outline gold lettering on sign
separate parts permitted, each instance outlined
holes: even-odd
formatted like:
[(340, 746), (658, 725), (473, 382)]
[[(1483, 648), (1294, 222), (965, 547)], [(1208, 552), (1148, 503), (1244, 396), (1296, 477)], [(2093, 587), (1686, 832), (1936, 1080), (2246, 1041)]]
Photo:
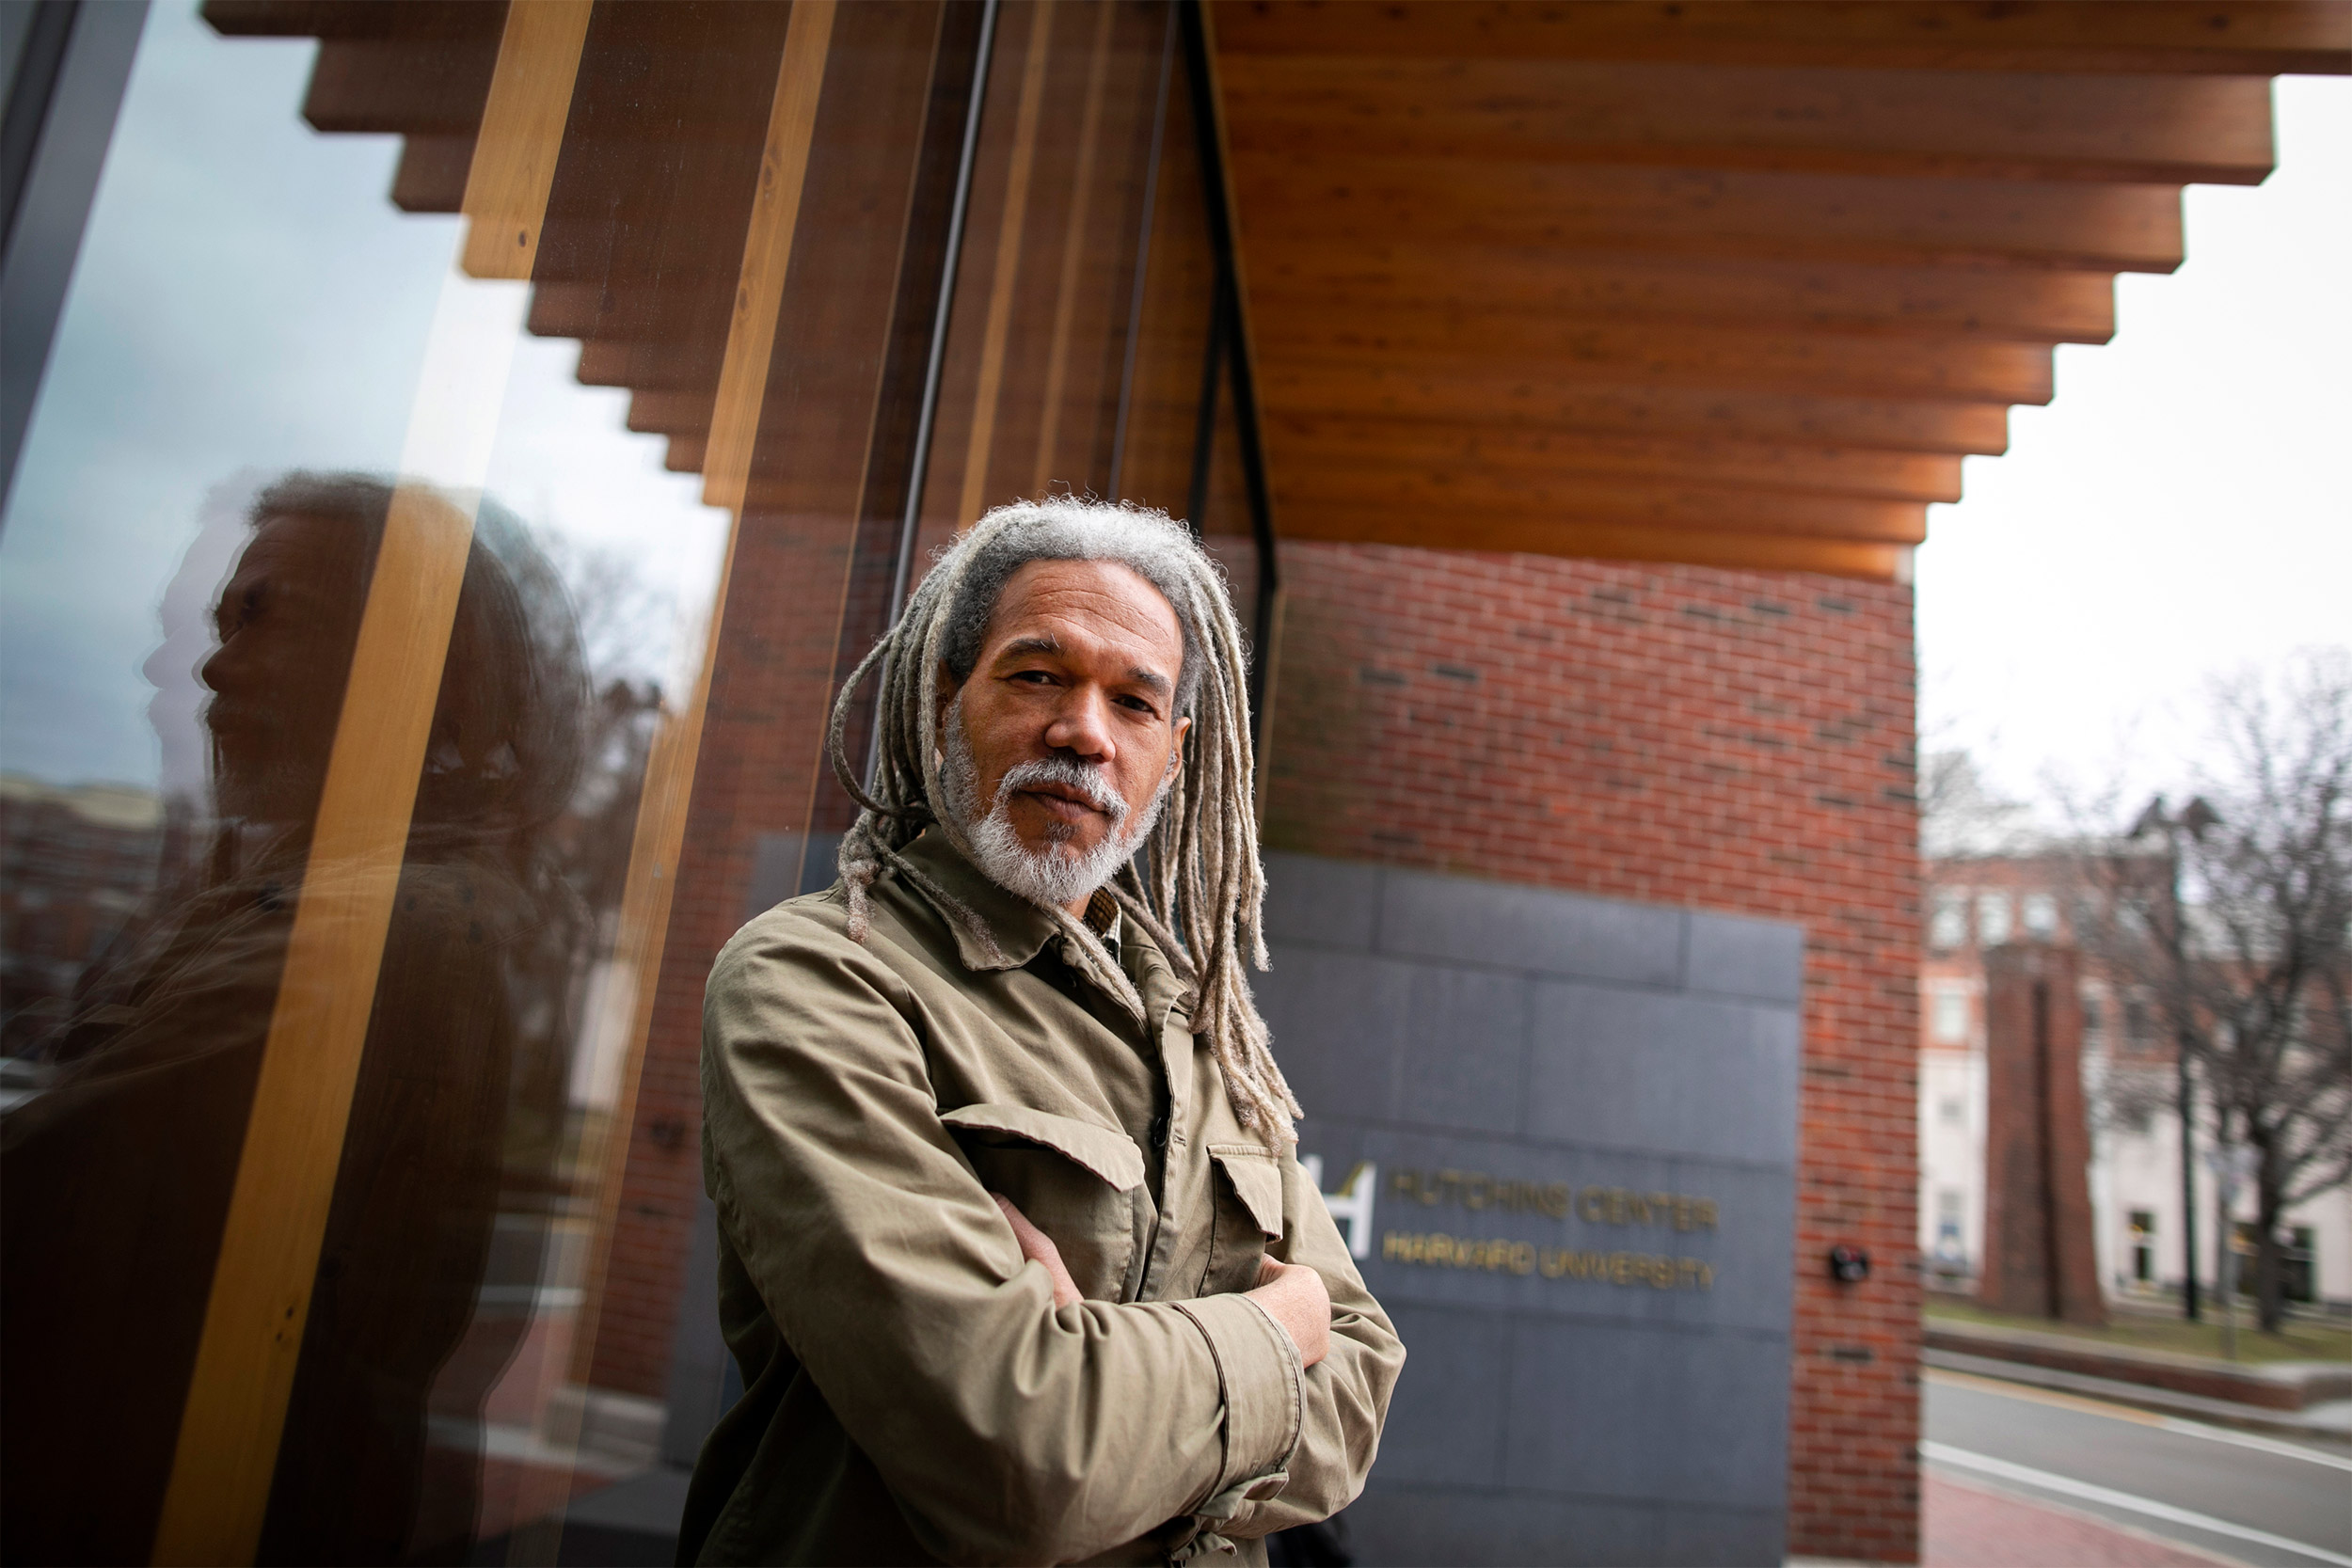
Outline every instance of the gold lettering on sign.
[(1543, 1184), (1491, 1177), (1485, 1173), (1441, 1169), (1434, 1172), (1402, 1169), (1391, 1172), (1391, 1187), (1393, 1196), (1431, 1206), (1453, 1200), (1471, 1210), (1498, 1209), (1507, 1212), (1534, 1212), (1564, 1220), (1569, 1212), (1571, 1188), (1565, 1183)]
[(1541, 1183), (1492, 1177), (1488, 1173), (1440, 1168), (1434, 1171), (1394, 1167), (1389, 1175), (1392, 1196), (1432, 1207), (1451, 1201), (1471, 1211), (1534, 1212), (1563, 1221), (1573, 1214), (1590, 1224), (1666, 1227), (1681, 1232), (1719, 1228), (1719, 1212), (1716, 1200), (1692, 1195), (1595, 1185), (1575, 1189), (1565, 1182)]
[(1712, 1267), (1701, 1259), (1634, 1252), (1542, 1248), (1529, 1243), (1500, 1239), (1474, 1240), (1439, 1233), (1390, 1232), (1383, 1234), (1382, 1257), (1385, 1261), (1432, 1267), (1444, 1267), (1589, 1281), (1630, 1288), (1712, 1291)]

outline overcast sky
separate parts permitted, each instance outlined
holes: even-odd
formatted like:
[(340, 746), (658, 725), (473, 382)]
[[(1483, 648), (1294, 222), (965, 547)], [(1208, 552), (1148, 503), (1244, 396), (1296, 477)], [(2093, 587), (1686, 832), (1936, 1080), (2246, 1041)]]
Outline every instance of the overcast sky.
[(2277, 169), (2261, 187), (2192, 186), (2185, 195), (2187, 261), (2175, 274), (2119, 278), (2117, 335), (2108, 345), (2058, 347), (2053, 403), (2011, 411), (2007, 455), (1967, 459), (1963, 501), (1934, 508), (1916, 568), (1923, 744), (1965, 744), (2010, 793), (2040, 795), (2054, 773), (2092, 788), (2117, 782), (2135, 799), (2185, 779), (2201, 750), (2201, 698), (2209, 677), (2242, 667), (2274, 665), (2301, 646), (2352, 643), (2352, 78), (2290, 77), (2276, 83)]
[[(297, 116), (317, 46), (310, 41), (221, 38), (199, 21), (191, 0), (165, 0), (151, 9), (0, 535), (0, 767), (56, 782), (158, 783), (164, 755), (148, 711), (155, 689), (142, 667), (159, 645), (167, 587), (181, 613), (200, 612), (240, 545), (239, 513), (262, 484), (294, 468), (389, 473), (400, 461), (425, 345), (453, 259), (459, 219), (400, 214), (388, 200), (400, 138), (312, 133)], [(626, 391), (578, 385), (576, 341), (524, 338), (515, 351), (487, 488), (575, 565), (596, 550), (626, 554), (630, 586), (664, 608), (634, 663), (676, 684), (700, 657), (691, 625), (714, 583), (725, 515), (699, 504), (699, 478), (665, 471), (663, 439), (625, 431)], [(199, 633), (171, 673), (183, 683), (205, 649)], [(459, 284), (460, 289), (517, 291), (519, 284)]]

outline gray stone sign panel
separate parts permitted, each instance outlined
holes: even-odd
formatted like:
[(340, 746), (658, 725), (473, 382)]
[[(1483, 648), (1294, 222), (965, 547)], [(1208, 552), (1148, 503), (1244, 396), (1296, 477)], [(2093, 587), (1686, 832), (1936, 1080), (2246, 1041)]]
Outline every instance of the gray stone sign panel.
[(1299, 856), (1269, 857), (1268, 930), (1275, 968), (1257, 984), (1279, 1055), (1309, 1113), (1300, 1132), (1369, 1283), (1395, 1316), (1411, 1355), (1366, 1495), (1347, 1513), (1351, 1548), (1363, 1563), (1779, 1563), (1784, 1554), (1802, 940), (1799, 927)]

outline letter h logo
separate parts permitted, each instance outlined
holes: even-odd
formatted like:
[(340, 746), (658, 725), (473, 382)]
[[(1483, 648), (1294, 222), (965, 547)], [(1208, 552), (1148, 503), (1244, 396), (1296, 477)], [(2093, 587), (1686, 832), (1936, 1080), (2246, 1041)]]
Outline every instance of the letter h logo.
[[(1323, 1192), (1324, 1202), (1335, 1221), (1345, 1224), (1350, 1256), (1359, 1260), (1370, 1257), (1377, 1168), (1374, 1162), (1359, 1162), (1352, 1169), (1341, 1192)], [(1319, 1155), (1301, 1156), (1300, 1164), (1318, 1191), (1322, 1191), (1323, 1162)]]

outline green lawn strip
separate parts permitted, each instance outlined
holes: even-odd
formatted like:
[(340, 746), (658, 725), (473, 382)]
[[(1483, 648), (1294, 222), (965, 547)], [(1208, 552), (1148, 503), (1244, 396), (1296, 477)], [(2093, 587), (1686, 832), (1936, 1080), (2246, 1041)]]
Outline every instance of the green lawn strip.
[[(1930, 1318), (1954, 1323), (2061, 1335), (2109, 1345), (2220, 1358), (2224, 1352), (2217, 1309), (2208, 1306), (2206, 1322), (2190, 1323), (2178, 1315), (2135, 1309), (2111, 1311), (2107, 1326), (2098, 1328), (1992, 1312), (1964, 1300), (1929, 1293), (1924, 1305)], [(2252, 1325), (2250, 1309), (2241, 1306), (2236, 1337), (2236, 1359), (2249, 1363), (2321, 1360), (2352, 1361), (2352, 1327), (2292, 1319), (2277, 1336), (2259, 1333)]]

